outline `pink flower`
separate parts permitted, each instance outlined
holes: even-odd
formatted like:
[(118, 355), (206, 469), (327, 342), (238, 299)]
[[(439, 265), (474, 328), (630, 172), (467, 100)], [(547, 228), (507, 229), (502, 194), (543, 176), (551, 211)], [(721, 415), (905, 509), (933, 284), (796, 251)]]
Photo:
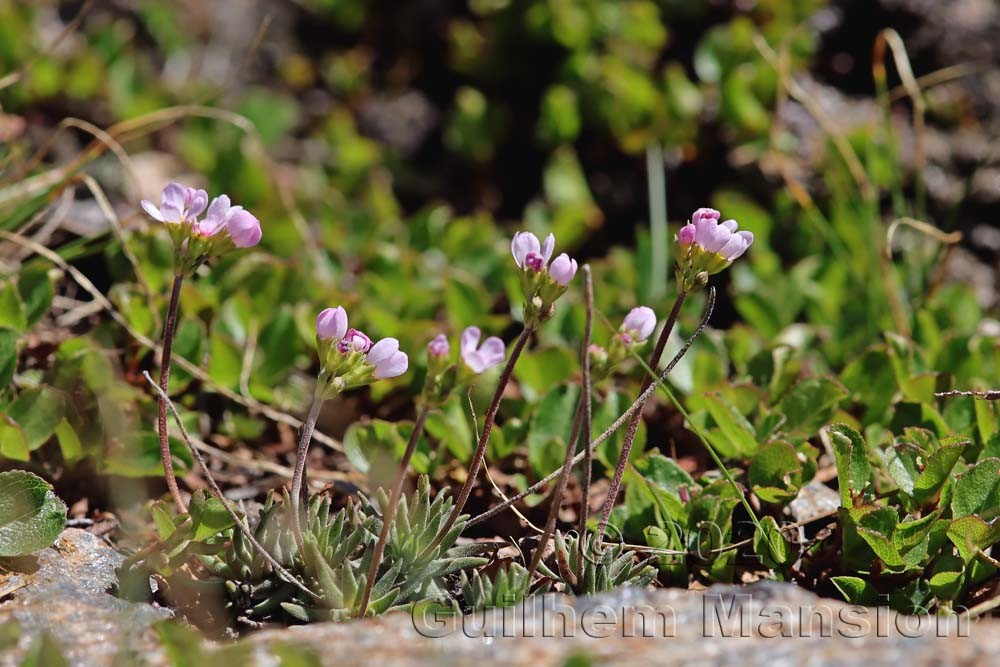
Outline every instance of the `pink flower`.
[(679, 231), (677, 239), (679, 244), (684, 248), (686, 248), (692, 244), (695, 240), (696, 234), (696, 229), (694, 224), (689, 223), (683, 227)]
[(204, 211), (208, 203), (207, 191), (183, 186), (172, 181), (163, 190), (161, 194), (161, 204), (159, 208), (148, 200), (141, 200), (141, 207), (152, 217), (161, 222), (172, 224), (179, 224), (189, 221), (194, 221), (196, 217)]
[(198, 234), (204, 237), (211, 237), (223, 230), (230, 218), (243, 209), (241, 206), (232, 206), (228, 195), (221, 195), (218, 197), (214, 198), (209, 206), (204, 219), (195, 225)]
[(529, 232), (518, 232), (513, 236), (511, 247), (516, 264), (522, 269), (529, 268), (535, 271), (541, 271), (548, 263), (554, 249), (555, 238), (553, 234), (549, 234), (541, 244), (536, 236)]
[(254, 247), (259, 243), (262, 237), (262, 232), (259, 220), (246, 210), (241, 209), (232, 215), (226, 222), (226, 229), (235, 247), (240, 248)]
[(350, 328), (338, 343), (337, 348), (341, 353), (348, 353), (353, 352), (366, 353), (370, 351), (373, 347), (371, 339), (365, 334), (357, 329)]
[(384, 379), (396, 377), (405, 373), (408, 367), (408, 356), (403, 352), (399, 350), (399, 341), (394, 338), (386, 338), (379, 341), (372, 346), (367, 356), (367, 362), (374, 366), (374, 379)]
[(721, 216), (720, 212), (711, 208), (699, 208), (692, 214), (691, 223), (696, 224), (703, 220), (713, 220), (717, 221)]
[(651, 308), (644, 306), (640, 306), (632, 309), (626, 316), (620, 328), (623, 336), (626, 337), (625, 343), (637, 343), (645, 341), (653, 332), (656, 326), (656, 317), (655, 313)]
[[(734, 220), (728, 220), (722, 223), (718, 223), (718, 213), (710, 209), (699, 209), (692, 218), (695, 233), (694, 242), (707, 252), (721, 255), (727, 262), (731, 262), (743, 255), (753, 242), (754, 237), (750, 231), (737, 231), (738, 223)], [(710, 211), (715, 217), (705, 214), (698, 216), (701, 211)]]
[(488, 337), (480, 346), (481, 330), (477, 327), (471, 326), (465, 329), (461, 337), (461, 357), (466, 366), (475, 373), (479, 374), (490, 368), (503, 362), (506, 357), (505, 346), (502, 340), (496, 337)]
[(578, 267), (576, 260), (570, 258), (567, 254), (563, 253), (554, 259), (549, 269), (549, 274), (555, 282), (564, 287), (567, 286), (574, 276)]
[(440, 334), (430, 341), (428, 345), (428, 356), (432, 358), (442, 358), (447, 357), (450, 353), (450, 346), (447, 338), (444, 334)]
[(331, 339), (339, 341), (346, 335), (348, 328), (348, 315), (343, 307), (339, 306), (335, 308), (327, 308), (320, 312), (316, 319), (316, 326), (317, 336), (323, 340), (329, 340)]

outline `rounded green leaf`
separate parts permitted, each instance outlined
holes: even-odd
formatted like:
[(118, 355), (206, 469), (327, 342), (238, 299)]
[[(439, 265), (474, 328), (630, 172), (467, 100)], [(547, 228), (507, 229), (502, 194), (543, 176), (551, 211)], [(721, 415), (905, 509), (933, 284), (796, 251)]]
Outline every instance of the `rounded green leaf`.
[(13, 557), (27, 555), (45, 548), (53, 543), (63, 528), (67, 513), (67, 506), (56, 497), (50, 484), (32, 473), (24, 471), (0, 472), (0, 557)]

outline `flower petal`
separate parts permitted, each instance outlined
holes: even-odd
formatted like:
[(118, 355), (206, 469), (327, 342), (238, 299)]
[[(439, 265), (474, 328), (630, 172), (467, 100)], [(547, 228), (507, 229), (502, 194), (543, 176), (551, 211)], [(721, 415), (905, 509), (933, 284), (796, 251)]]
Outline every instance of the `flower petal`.
[(479, 353), (484, 363), (484, 370), (502, 363), (506, 358), (506, 348), (504, 343), (499, 337), (488, 337), (482, 344), (480, 348)]
[(204, 212), (208, 203), (208, 196), (206, 190), (200, 189), (188, 188), (186, 198), (187, 210), (186, 212), (188, 217), (195, 217)]
[(339, 340), (343, 338), (348, 329), (348, 315), (343, 307), (339, 306), (334, 308), (326, 308), (318, 314), (316, 321), (316, 328), (318, 337), (325, 340), (328, 339)]
[(463, 332), (460, 339), (460, 350), (463, 357), (469, 353), (474, 353), (478, 346), (481, 336), (481, 331), (478, 327), (472, 326), (468, 326)]
[(388, 361), (399, 349), (399, 341), (394, 338), (384, 338), (375, 343), (368, 352), (367, 357), (367, 361), (373, 365), (377, 366)]
[(701, 220), (712, 220), (717, 221), (721, 215), (719, 211), (711, 208), (698, 208), (692, 215), (690, 222), (697, 225)]
[(408, 368), (408, 357), (404, 352), (396, 351), (390, 358), (377, 365), (373, 374), (376, 379), (385, 379), (399, 376), (406, 372)]
[(541, 246), (540, 252), (544, 264), (547, 265), (553, 253), (555, 240), (554, 238), (554, 234), (550, 233), (545, 238)]
[(161, 196), (161, 207), (169, 206), (177, 211), (181, 211), (186, 207), (187, 192), (187, 188), (180, 184), (175, 182), (171, 182), (166, 185), (163, 190)]
[(529, 252), (539, 253), (540, 245), (536, 236), (529, 232), (519, 232), (514, 235), (511, 246), (513, 255), (516, 262), (519, 267), (523, 268), (524, 264), (525, 258)]
[(150, 201), (145, 199), (140, 202), (142, 207), (146, 213), (156, 220), (161, 222), (165, 222), (164, 217), (159, 208), (158, 208)]
[(734, 238), (739, 238), (741, 241), (741, 246), (737, 248), (728, 255), (726, 257), (727, 260), (731, 262), (743, 255), (754, 241), (754, 237), (751, 231), (743, 230), (734, 235)]
[(246, 210), (241, 210), (227, 219), (225, 226), (227, 231), (235, 246), (239, 248), (246, 248), (255, 246), (260, 242), (262, 235), (261, 227), (258, 219)]

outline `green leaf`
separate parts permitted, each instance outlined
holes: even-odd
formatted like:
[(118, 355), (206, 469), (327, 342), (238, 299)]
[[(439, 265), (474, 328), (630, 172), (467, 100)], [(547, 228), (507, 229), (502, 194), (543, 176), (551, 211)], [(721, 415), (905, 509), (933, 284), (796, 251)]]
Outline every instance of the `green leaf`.
[(23, 304), (25, 317), (27, 326), (30, 326), (39, 320), (50, 308), (54, 297), (54, 289), (48, 274), (48, 270), (40, 266), (23, 270), (18, 277), (17, 288)]
[(849, 576), (836, 576), (831, 578), (832, 583), (850, 604), (872, 606), (877, 604), (879, 600), (879, 592), (869, 581), (857, 577)]
[(987, 509), (995, 516), (1000, 504), (1000, 458), (990, 458), (979, 462), (959, 477), (956, 482), (951, 504), (952, 513), (955, 518), (959, 518), (980, 513)]
[(995, 520), (991, 523), (987, 523), (977, 516), (966, 516), (952, 521), (947, 531), (947, 536), (967, 563), (976, 557), (979, 549), (986, 549), (1000, 541), (1000, 519)]
[(901, 443), (885, 451), (886, 461), (889, 473), (893, 480), (906, 495), (912, 496), (916, 481), (921, 475), (920, 462), (921, 458), (925, 453), (915, 445), (908, 443)]
[(944, 554), (936, 561), (928, 581), (932, 592), (939, 600), (952, 600), (958, 597), (965, 583), (965, 560), (949, 554)]
[(894, 536), (898, 522), (898, 517), (894, 509), (887, 507), (882, 507), (866, 513), (858, 520), (857, 530), (859, 535), (872, 549), (877, 557), (890, 569), (902, 568), (905, 564), (898, 550), (895, 545)]
[(787, 416), (786, 428), (793, 431), (800, 431), (811, 435), (827, 423), (840, 403), (849, 394), (837, 381), (824, 377), (812, 377), (801, 381), (794, 385), (782, 399), (778, 409)]
[[(471, 419), (464, 396), (460, 396), (448, 401), (441, 409), (431, 412), (428, 416), (426, 424), (426, 431), (439, 443), (445, 446), (458, 461), (465, 463), (470, 461), (476, 445), (476, 438), (471, 427)], [(491, 436), (491, 441), (495, 435), (500, 429), (495, 429)]]
[(170, 538), (176, 530), (173, 514), (167, 505), (161, 501), (155, 501), (151, 508), (151, 515), (161, 542)]
[(846, 424), (834, 424), (821, 433), (822, 438), (833, 451), (838, 475), (842, 506), (849, 508), (853, 506), (853, 499), (861, 496), (870, 483), (871, 475), (871, 467), (865, 442), (859, 433)]
[(657, 453), (650, 453), (633, 463), (633, 469), (645, 482), (643, 487), (660, 512), (664, 521), (686, 521), (686, 513), (679, 494), (681, 487), (696, 488), (696, 484), (689, 474), (678, 466), (676, 462)]
[(33, 451), (45, 443), (52, 435), (63, 419), (64, 411), (64, 403), (62, 394), (52, 388), (44, 386), (23, 391), (7, 408), (7, 413), (23, 430), (27, 439), (29, 448)]
[(752, 459), (748, 472), (748, 480), (755, 494), (767, 503), (787, 503), (795, 498), (803, 482), (802, 464), (794, 447), (788, 443), (779, 441), (770, 443), (762, 447)]
[(914, 361), (914, 347), (912, 342), (895, 333), (885, 332), (889, 354), (899, 387), (906, 399), (915, 403), (922, 403), (932, 404), (935, 399), (934, 395), (936, 380), (933, 374), (919, 372)]
[(527, 439), (528, 459), (534, 473), (539, 476), (543, 476), (560, 467), (563, 461), (579, 397), (579, 388), (571, 385), (562, 385), (552, 390), (536, 407), (531, 419)]
[(950, 476), (953, 469), (968, 444), (967, 440), (943, 445), (929, 456), (923, 470), (915, 483), (911, 494), (918, 503), (926, 503), (934, 499)]
[(55, 434), (60, 446), (64, 460), (68, 463), (76, 461), (84, 457), (84, 450), (80, 439), (76, 431), (70, 423), (65, 418), (60, 421), (55, 430)]
[(393, 468), (405, 449), (406, 443), (400, 434), (396, 424), (383, 420), (373, 420), (367, 423), (354, 423), (344, 435), (345, 454), (356, 469), (371, 476), (373, 470), (380, 476), (387, 470)]
[(27, 439), (22, 428), (5, 415), (0, 415), (0, 457), (25, 462), (30, 459), (30, 452)]
[(715, 392), (705, 394), (705, 407), (717, 425), (722, 437), (726, 439), (730, 445), (729, 450), (737, 452), (743, 456), (751, 456), (757, 449), (757, 442), (753, 427), (742, 413)]
[(938, 509), (925, 516), (911, 520), (905, 520), (897, 525), (893, 537), (894, 544), (900, 553), (906, 553), (924, 541), (938, 519), (942, 515), (942, 510)]
[(528, 400), (537, 400), (547, 391), (559, 383), (568, 380), (577, 366), (577, 361), (575, 356), (568, 346), (549, 347), (523, 354), (519, 360), (514, 372), (515, 376), (525, 391), (525, 395)]
[(50, 484), (32, 473), (23, 471), (0, 472), (0, 557), (13, 557), (31, 554), (47, 547), (55, 541), (65, 524), (67, 509), (64, 503), (56, 497)]
[(18, 331), (23, 331), (27, 326), (27, 320), (21, 300), (15, 285), (12, 281), (8, 281), (0, 290), (0, 326), (12, 328)]
[(12, 381), (17, 366), (18, 356), (17, 344), (19, 339), (18, 332), (10, 328), (0, 327), (0, 392)]
[[(594, 406), (592, 432), (596, 434), (604, 431), (623, 413), (632, 400), (621, 393), (611, 391), (605, 396), (603, 401)], [(622, 448), (626, 429), (620, 428), (596, 449), (594, 458), (610, 470), (614, 470)], [(641, 443), (646, 441), (646, 424), (640, 419), (634, 442)], [(634, 446), (630, 456), (630, 461), (636, 461), (642, 454), (640, 446)]]
[(192, 520), (194, 531), (192, 539), (196, 541), (203, 541), (233, 527), (235, 524), (221, 500), (209, 495), (202, 489), (192, 495), (189, 510)]
[(763, 559), (764, 564), (768, 567), (780, 567), (789, 563), (793, 555), (786, 540), (773, 516), (764, 516), (760, 523), (760, 529), (755, 529), (753, 544), (755, 553)]

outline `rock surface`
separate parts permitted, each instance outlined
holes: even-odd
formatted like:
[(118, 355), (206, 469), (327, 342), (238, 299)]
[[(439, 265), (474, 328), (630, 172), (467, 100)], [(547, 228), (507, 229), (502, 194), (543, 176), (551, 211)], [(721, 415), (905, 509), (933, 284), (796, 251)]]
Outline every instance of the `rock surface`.
[(702, 667), (712, 665), (779, 667), (809, 665), (920, 667), (935, 665), (992, 665), (1000, 646), (995, 624), (959, 625), (926, 617), (907, 617), (819, 598), (791, 585), (768, 583), (746, 587), (716, 586), (701, 594), (677, 590), (625, 590), (588, 599), (547, 596), (543, 601), (510, 610), (439, 623), (429, 613), (418, 630), (411, 615), (397, 614), (359, 623), (313, 625), (258, 633), (247, 640), (262, 658), (277, 641), (313, 649), (324, 665), (343, 667), (370, 665), (471, 666), (560, 665), (573, 656), (588, 657), (594, 665)]
[(0, 655), (0, 666), (17, 665), (24, 654), (43, 632), (51, 635), (71, 665), (109, 665), (123, 646), (139, 649), (153, 645), (152, 624), (169, 616), (168, 611), (119, 599), (107, 592), (117, 584), (115, 571), (124, 558), (100, 538), (82, 530), (65, 529), (53, 546), (30, 558), (18, 559), (11, 571), (0, 571), (0, 628), (12, 622), (18, 622), (22, 630), (16, 648)]
[[(561, 665), (574, 656), (586, 657), (594, 664), (661, 666), (741, 665), (775, 667), (809, 665), (920, 667), (935, 665), (964, 666), (996, 664), (1000, 641), (995, 621), (969, 625), (926, 617), (907, 617), (819, 598), (789, 584), (759, 583), (747, 587), (717, 586), (700, 593), (672, 589), (648, 591), (629, 589), (587, 599), (548, 595), (516, 608), (457, 618), (399, 613), (364, 621), (263, 630), (242, 640), (241, 665), (312, 664), (282, 661), (290, 652), (314, 654), (320, 664), (340, 667), (384, 665), (507, 667), (513, 665)], [(12, 621), (20, 622), (22, 633), (16, 647), (0, 655), (0, 666), (17, 665), (34, 640), (44, 631), (51, 633), (71, 665), (110, 665), (125, 647), (144, 665), (171, 665), (151, 626), (169, 614), (151, 606), (122, 601), (107, 592), (115, 583), (115, 570), (123, 558), (97, 537), (72, 528), (63, 533), (55, 546), (37, 555), (34, 571), (0, 573), (0, 628)], [(213, 658), (207, 646), (186, 653), (173, 664), (203, 663)]]

